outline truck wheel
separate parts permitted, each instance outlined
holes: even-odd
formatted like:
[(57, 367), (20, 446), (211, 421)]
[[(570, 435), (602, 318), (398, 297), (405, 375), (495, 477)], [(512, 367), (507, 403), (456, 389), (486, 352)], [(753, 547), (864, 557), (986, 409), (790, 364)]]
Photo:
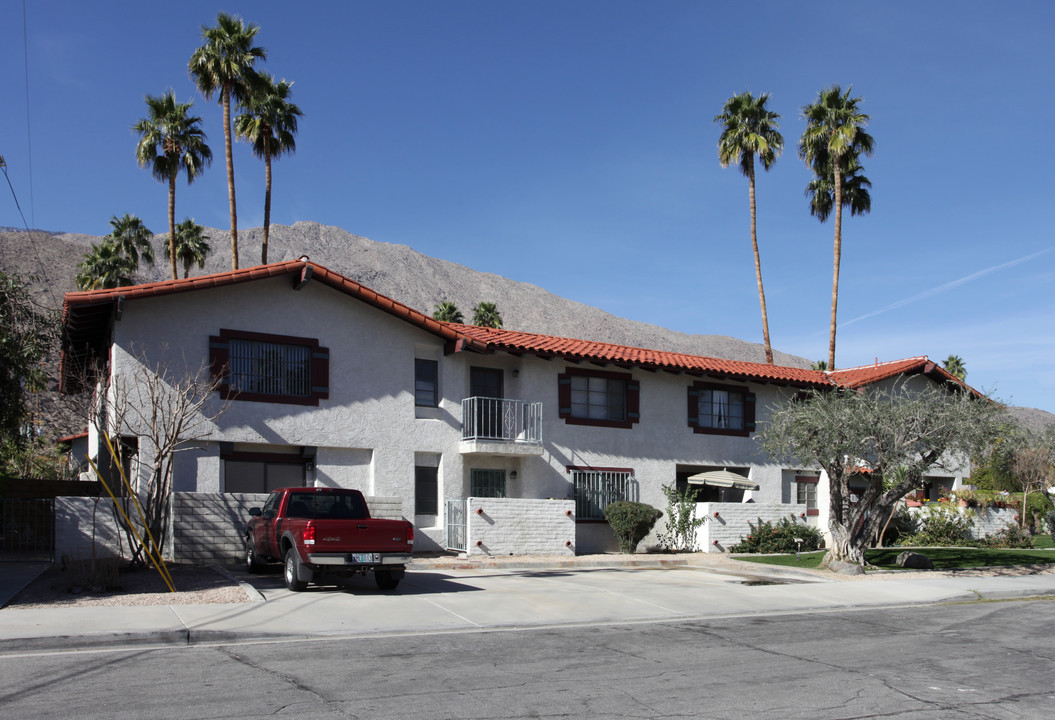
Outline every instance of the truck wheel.
[(248, 572), (254, 574), (262, 572), (265, 564), (259, 557), (256, 551), (255, 545), (251, 536), (246, 537), (245, 558), (246, 568)]
[(387, 591), (396, 589), (401, 579), (393, 576), (392, 572), (385, 570), (378, 570), (374, 572), (375, 581), (379, 589)]
[(286, 587), (290, 590), (296, 592), (305, 590), (307, 586), (306, 582), (299, 580), (299, 575), (300, 561), (295, 548), (290, 548), (285, 555), (284, 564), (284, 578)]

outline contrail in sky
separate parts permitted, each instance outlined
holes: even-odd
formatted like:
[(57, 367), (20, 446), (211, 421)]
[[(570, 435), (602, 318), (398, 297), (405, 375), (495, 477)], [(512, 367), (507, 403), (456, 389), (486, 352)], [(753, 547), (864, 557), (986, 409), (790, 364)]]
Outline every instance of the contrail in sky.
[(1023, 263), (1053, 250), (1055, 247), (1050, 247), (1020, 258), (987, 268), (966, 276), (929, 289), (911, 297), (903, 299), (866, 314), (862, 315), (839, 324), (843, 327), (857, 322), (918, 301), (932, 297), (991, 273)]

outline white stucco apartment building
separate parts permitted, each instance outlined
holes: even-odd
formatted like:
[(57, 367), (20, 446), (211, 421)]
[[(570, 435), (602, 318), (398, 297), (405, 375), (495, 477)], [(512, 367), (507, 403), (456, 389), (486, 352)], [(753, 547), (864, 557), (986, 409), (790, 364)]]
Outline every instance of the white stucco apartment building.
[[(159, 363), (189, 374), (205, 363), (223, 383), (210, 401), (211, 410), (228, 405), (199, 448), (178, 454), (173, 489), (176, 493), (262, 493), (276, 487), (301, 484), (358, 488), (367, 495), (396, 498), (403, 515), (417, 526), (417, 550), (447, 549), (450, 522), (486, 524), (504, 513), (529, 517), (547, 505), (485, 505), (488, 498), (557, 502), (564, 524), (548, 530), (567, 552), (587, 553), (612, 549), (614, 542), (600, 511), (609, 500), (627, 498), (665, 508), (664, 485), (684, 485), (691, 474), (726, 469), (743, 476), (746, 490), (704, 486), (701, 501), (753, 502), (761, 506), (782, 505), (803, 520), (825, 527), (826, 481), (816, 469), (781, 466), (764, 455), (753, 437), (774, 403), (801, 390), (839, 385), (857, 387), (911, 374), (943, 384), (955, 380), (924, 357), (832, 373), (711, 358), (528, 333), (439, 322), (317, 264), (292, 261), (205, 276), (115, 289), (66, 294), (63, 378), (67, 391), (77, 391), (77, 369), (96, 364), (109, 378), (130, 377)], [(140, 442), (138, 452), (146, 458), (152, 450)], [(952, 487), (961, 478), (935, 479)], [(466, 506), (471, 517), (451, 517)], [(517, 530), (530, 535), (532, 521)], [(90, 442), (99, 453), (95, 429)]]

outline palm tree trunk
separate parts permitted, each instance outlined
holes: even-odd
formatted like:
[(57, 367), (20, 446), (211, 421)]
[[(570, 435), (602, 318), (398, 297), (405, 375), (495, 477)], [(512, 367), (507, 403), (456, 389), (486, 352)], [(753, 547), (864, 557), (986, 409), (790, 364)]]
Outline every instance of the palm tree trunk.
[(264, 222), (261, 259), (261, 264), (267, 265), (270, 216), (272, 176), (271, 164), (270, 141), (269, 142), (270, 129), (267, 134), (263, 137), (265, 161), (265, 192), (264, 215)]
[(769, 333), (767, 310), (764, 293), (756, 231), (756, 207), (754, 163), (752, 159), (749, 176), (749, 194), (751, 239), (754, 257), (756, 276), (761, 308), (765, 357), (766, 363), (772, 365), (774, 362)]
[(842, 198), (840, 156), (834, 156), (832, 160), (834, 177), (834, 194), (835, 212), (834, 233), (832, 302), (831, 307), (828, 370), (833, 372), (836, 368), (835, 361), (835, 355), (837, 320), (837, 312), (839, 277), (841, 260), (841, 236)]
[(170, 233), (169, 236), (169, 252), (171, 272), (171, 277), (173, 280), (177, 279), (176, 250), (175, 227), (175, 207), (176, 173), (172, 173), (169, 178), (168, 217)]
[(239, 269), (238, 254), (237, 220), (235, 188), (233, 164), (232, 139), (230, 108), (230, 85), (225, 83), (222, 97), (225, 146), (225, 157), (226, 161), (230, 211), (232, 270)]

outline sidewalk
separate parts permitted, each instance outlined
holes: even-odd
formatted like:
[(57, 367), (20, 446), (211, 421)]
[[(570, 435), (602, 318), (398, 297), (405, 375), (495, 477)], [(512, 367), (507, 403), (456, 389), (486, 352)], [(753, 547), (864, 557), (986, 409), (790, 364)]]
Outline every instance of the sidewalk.
[[(1055, 595), (1055, 573), (996, 576), (894, 573), (859, 581), (702, 555), (688, 556), (587, 556), (580, 558), (507, 558), (479, 561), (453, 559), (415, 560), (397, 591), (379, 593), (370, 577), (355, 579), (343, 590), (325, 586), (294, 594), (283, 589), (279, 573), (251, 577), (237, 568), (223, 568), (241, 582), (255, 601), (235, 604), (0, 609), (0, 653), (152, 645), (178, 645), (348, 637), (401, 633), (474, 631), (584, 624), (715, 619), (800, 612)], [(5, 563), (2, 587), (16, 581)], [(21, 570), (23, 580), (34, 572), (28, 567)]]

